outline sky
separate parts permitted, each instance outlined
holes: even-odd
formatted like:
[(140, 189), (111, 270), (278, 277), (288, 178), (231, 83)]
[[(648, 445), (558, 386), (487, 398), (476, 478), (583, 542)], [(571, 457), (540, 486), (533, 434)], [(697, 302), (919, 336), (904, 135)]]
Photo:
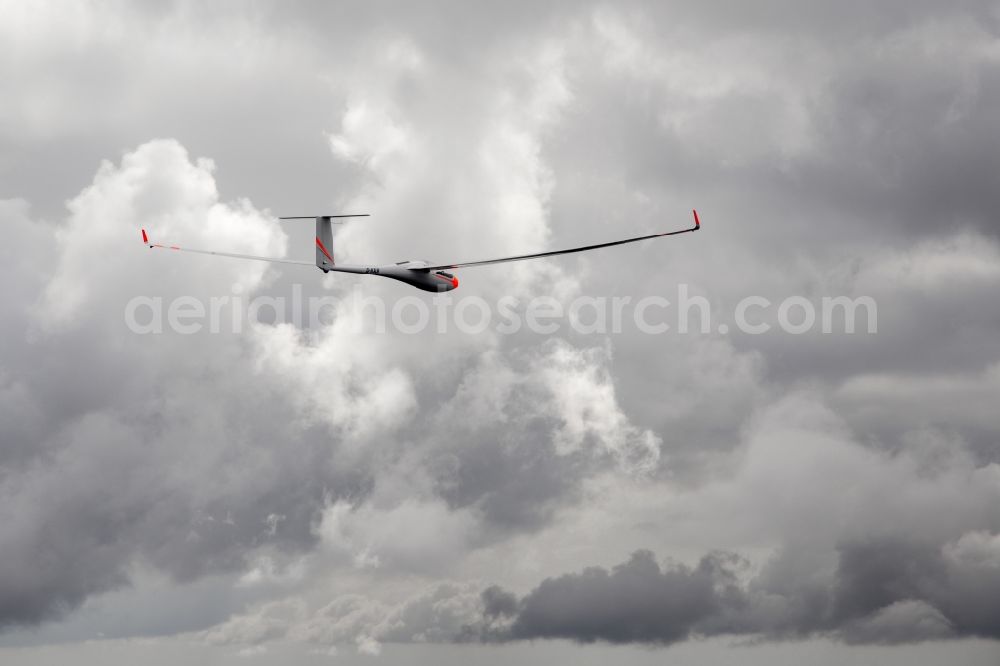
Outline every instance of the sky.
[[(377, 663), (726, 662), (995, 664), (1000, 656), (1000, 154), (1000, 14), (995, 2), (423, 2), (0, 2), (0, 280), (0, 658), (5, 663)], [(277, 264), (147, 250), (141, 228), (157, 240), (199, 248), (313, 261), (311, 221), (277, 221), (277, 216), (364, 212), (372, 216), (336, 226), (337, 261), (382, 264), (416, 258), (442, 263), (584, 245), (690, 226), (692, 207), (703, 220), (700, 232), (589, 253), (457, 271), (461, 286), (444, 299), (393, 281)], [(551, 329), (495, 326), (501, 299), (569, 312)], [(871, 303), (850, 333), (846, 318), (794, 327), (832, 298)], [(219, 325), (184, 330), (170, 313), (215, 300), (231, 303)], [(321, 317), (283, 317), (292, 295), (333, 303)], [(693, 298), (712, 325), (687, 332), (673, 316)], [(616, 297), (627, 313), (622, 326), (592, 326)], [(399, 325), (394, 315), (425, 309), (445, 325)], [(459, 318), (484, 307), (491, 325), (469, 328)], [(737, 324), (748, 298), (755, 321), (763, 333)], [(250, 301), (263, 316), (233, 324)], [(381, 303), (395, 325), (378, 326)], [(669, 330), (638, 325), (641, 313)]]

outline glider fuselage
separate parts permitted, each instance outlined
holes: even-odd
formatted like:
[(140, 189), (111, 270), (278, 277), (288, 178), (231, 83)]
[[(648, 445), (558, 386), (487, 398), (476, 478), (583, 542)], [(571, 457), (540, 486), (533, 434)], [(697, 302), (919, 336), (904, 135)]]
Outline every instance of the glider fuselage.
[(441, 293), (451, 291), (458, 287), (459, 281), (453, 274), (442, 271), (433, 271), (421, 268), (408, 268), (401, 265), (375, 266), (359, 266), (336, 264), (320, 268), (325, 272), (338, 272), (373, 275), (384, 277), (400, 281), (425, 291)]

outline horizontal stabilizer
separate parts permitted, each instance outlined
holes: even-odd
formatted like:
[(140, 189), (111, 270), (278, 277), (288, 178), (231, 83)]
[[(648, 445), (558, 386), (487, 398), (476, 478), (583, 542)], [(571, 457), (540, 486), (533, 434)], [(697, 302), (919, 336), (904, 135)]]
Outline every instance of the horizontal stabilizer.
[(341, 214), (337, 215), (322, 215), (300, 216), (286, 216), (280, 217), (277, 219), (284, 220), (313, 219), (321, 218), (325, 219), (344, 218), (366, 217), (371, 216), (368, 214)]

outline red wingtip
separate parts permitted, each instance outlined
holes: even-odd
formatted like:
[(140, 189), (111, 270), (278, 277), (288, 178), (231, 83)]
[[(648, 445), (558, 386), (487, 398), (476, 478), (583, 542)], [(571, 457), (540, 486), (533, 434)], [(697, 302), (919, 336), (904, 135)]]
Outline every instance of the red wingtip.
[(692, 209), (693, 214), (695, 223), (695, 228), (700, 228), (700, 221), (698, 213), (696, 209)]
[(145, 229), (142, 229), (142, 237), (144, 244), (148, 244), (148, 237), (146, 232)]

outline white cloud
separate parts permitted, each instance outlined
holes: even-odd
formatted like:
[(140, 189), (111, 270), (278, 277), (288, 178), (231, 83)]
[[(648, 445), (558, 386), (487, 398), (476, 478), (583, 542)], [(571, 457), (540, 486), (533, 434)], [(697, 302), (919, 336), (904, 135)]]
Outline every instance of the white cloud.
[(233, 284), (249, 291), (259, 286), (268, 267), (260, 262), (208, 262), (190, 255), (168, 258), (176, 263), (171, 265), (143, 245), (139, 229), (145, 228), (153, 241), (202, 249), (230, 248), (233, 252), (279, 257), (284, 255), (286, 238), (279, 228), (245, 199), (229, 204), (220, 202), (210, 159), (190, 160), (186, 150), (175, 140), (154, 140), (123, 156), (120, 167), (104, 161), (94, 178), (93, 183), (68, 203), (70, 218), (56, 233), (54, 274), (46, 290), (40, 315), (53, 326), (94, 316), (116, 316), (99, 306), (109, 303), (122, 304), (128, 295), (156, 291), (180, 294), (211, 292), (228, 294)]
[(661, 440), (652, 431), (640, 429), (632, 425), (617, 403), (613, 384), (604, 367), (605, 360), (597, 349), (583, 351), (560, 345), (554, 347), (541, 370), (541, 379), (552, 393), (558, 415), (562, 422), (555, 435), (555, 445), (558, 452), (566, 453), (582, 448), (592, 436), (597, 446), (613, 454), (624, 468), (637, 472), (648, 472), (655, 468), (659, 460)]
[(395, 506), (381, 507), (368, 503), (355, 507), (344, 501), (333, 503), (325, 509), (317, 530), (324, 548), (335, 555), (343, 552), (347, 560), (361, 567), (387, 567), (391, 572), (414, 571), (422, 573), (447, 571), (467, 551), (476, 532), (475, 517), (466, 511), (451, 511), (444, 502), (436, 499), (420, 500), (414, 498), (405, 500)]
[(425, 642), (436, 643), (451, 642), (463, 636), (463, 632), (481, 618), (482, 602), (480, 597), (481, 583), (473, 581), (464, 583), (445, 582), (426, 587), (394, 602), (379, 601), (376, 597), (352, 593), (341, 595), (314, 611), (307, 611), (300, 601), (287, 600), (262, 604), (246, 613), (235, 615), (223, 623), (201, 634), (199, 638), (213, 644), (262, 646), (272, 641), (290, 640), (329, 647), (334, 650), (339, 646), (354, 644), (360, 654), (379, 655), (382, 642), (402, 643)]
[(258, 376), (285, 388), (292, 402), (298, 405), (307, 421), (319, 420), (361, 442), (377, 434), (392, 433), (413, 415), (417, 402), (412, 380), (407, 372), (395, 365), (391, 357), (383, 353), (388, 339), (365, 333), (351, 318), (361, 315), (356, 311), (346, 311), (314, 341), (290, 324), (257, 328), (253, 333), (255, 364)]
[(225, 622), (202, 633), (200, 638), (212, 644), (225, 645), (263, 646), (266, 642), (280, 638), (286, 635), (290, 626), (305, 617), (306, 610), (300, 602), (293, 600), (282, 600), (264, 603), (249, 613), (232, 617)]

